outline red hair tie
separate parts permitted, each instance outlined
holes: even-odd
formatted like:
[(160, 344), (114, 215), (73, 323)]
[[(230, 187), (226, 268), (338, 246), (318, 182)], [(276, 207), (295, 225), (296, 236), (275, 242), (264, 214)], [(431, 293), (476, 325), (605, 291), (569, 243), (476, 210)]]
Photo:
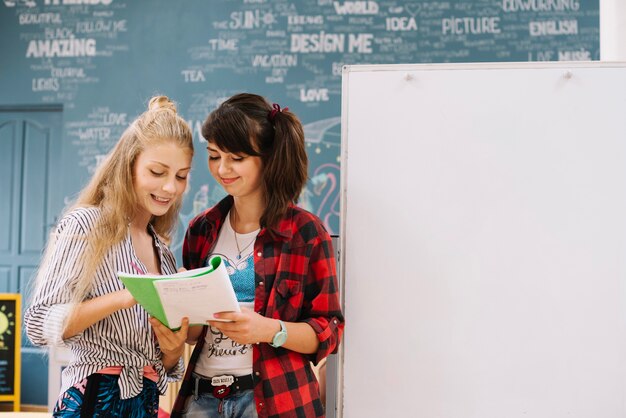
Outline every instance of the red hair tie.
[(274, 122), (275, 115), (279, 112), (289, 111), (288, 110), (290, 109), (287, 107), (286, 106), (283, 110), (277, 103), (273, 103), (272, 107), (274, 108), (269, 112), (268, 117), (268, 119), (272, 122)]

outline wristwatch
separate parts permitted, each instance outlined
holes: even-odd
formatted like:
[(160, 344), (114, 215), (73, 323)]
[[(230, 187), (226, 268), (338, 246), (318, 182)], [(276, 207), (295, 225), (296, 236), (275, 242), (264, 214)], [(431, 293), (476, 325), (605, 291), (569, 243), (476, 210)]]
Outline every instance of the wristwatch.
[(286, 327), (283, 321), (279, 320), (280, 325), (281, 329), (274, 335), (272, 342), (269, 343), (269, 345), (276, 348), (280, 347), (286, 342), (288, 335)]

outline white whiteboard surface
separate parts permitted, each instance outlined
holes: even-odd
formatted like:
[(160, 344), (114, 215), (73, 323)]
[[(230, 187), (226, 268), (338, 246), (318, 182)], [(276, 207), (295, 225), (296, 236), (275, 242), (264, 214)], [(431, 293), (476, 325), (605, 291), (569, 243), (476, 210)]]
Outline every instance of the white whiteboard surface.
[(344, 341), (343, 414), (345, 418), (389, 417), (450, 418), (621, 418), (626, 417), (626, 67), (622, 64), (593, 63), (355, 66), (345, 67), (343, 74), (342, 134), (342, 217), (341, 246), (346, 324)]

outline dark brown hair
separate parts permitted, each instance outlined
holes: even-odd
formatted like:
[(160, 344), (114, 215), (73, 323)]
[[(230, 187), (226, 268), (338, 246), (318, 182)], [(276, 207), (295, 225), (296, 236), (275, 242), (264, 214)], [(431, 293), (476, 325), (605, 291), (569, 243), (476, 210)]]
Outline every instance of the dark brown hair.
[(205, 139), (227, 152), (261, 157), (263, 171), (262, 175), (265, 199), (265, 209), (260, 220), (261, 227), (275, 227), (286, 212), (288, 205), (296, 202), (307, 180), (308, 160), (305, 148), (304, 131), (301, 123), (297, 116), (286, 109), (272, 112), (273, 108), (265, 98), (255, 94), (241, 93), (233, 96), (224, 102), (208, 116), (202, 127), (202, 134)]

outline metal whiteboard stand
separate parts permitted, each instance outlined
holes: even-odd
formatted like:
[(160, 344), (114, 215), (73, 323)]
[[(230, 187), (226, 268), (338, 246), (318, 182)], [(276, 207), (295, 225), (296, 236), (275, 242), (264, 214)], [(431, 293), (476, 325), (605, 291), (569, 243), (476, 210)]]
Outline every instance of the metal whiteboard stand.
[[(326, 364), (326, 403), (325, 408), (326, 414), (326, 418), (334, 418), (338, 416), (338, 402), (340, 394), (338, 389), (340, 385), (339, 379), (340, 375), (339, 371), (341, 362), (340, 357), (341, 359), (342, 346), (339, 346), (339, 353), (328, 356)], [(340, 263), (339, 236), (333, 234), (332, 239), (332, 244), (335, 251), (335, 255), (337, 266), (337, 270), (338, 284), (341, 294), (343, 293), (342, 279), (340, 269)], [(341, 297), (342, 312), (344, 310), (343, 297), (342, 295)]]

